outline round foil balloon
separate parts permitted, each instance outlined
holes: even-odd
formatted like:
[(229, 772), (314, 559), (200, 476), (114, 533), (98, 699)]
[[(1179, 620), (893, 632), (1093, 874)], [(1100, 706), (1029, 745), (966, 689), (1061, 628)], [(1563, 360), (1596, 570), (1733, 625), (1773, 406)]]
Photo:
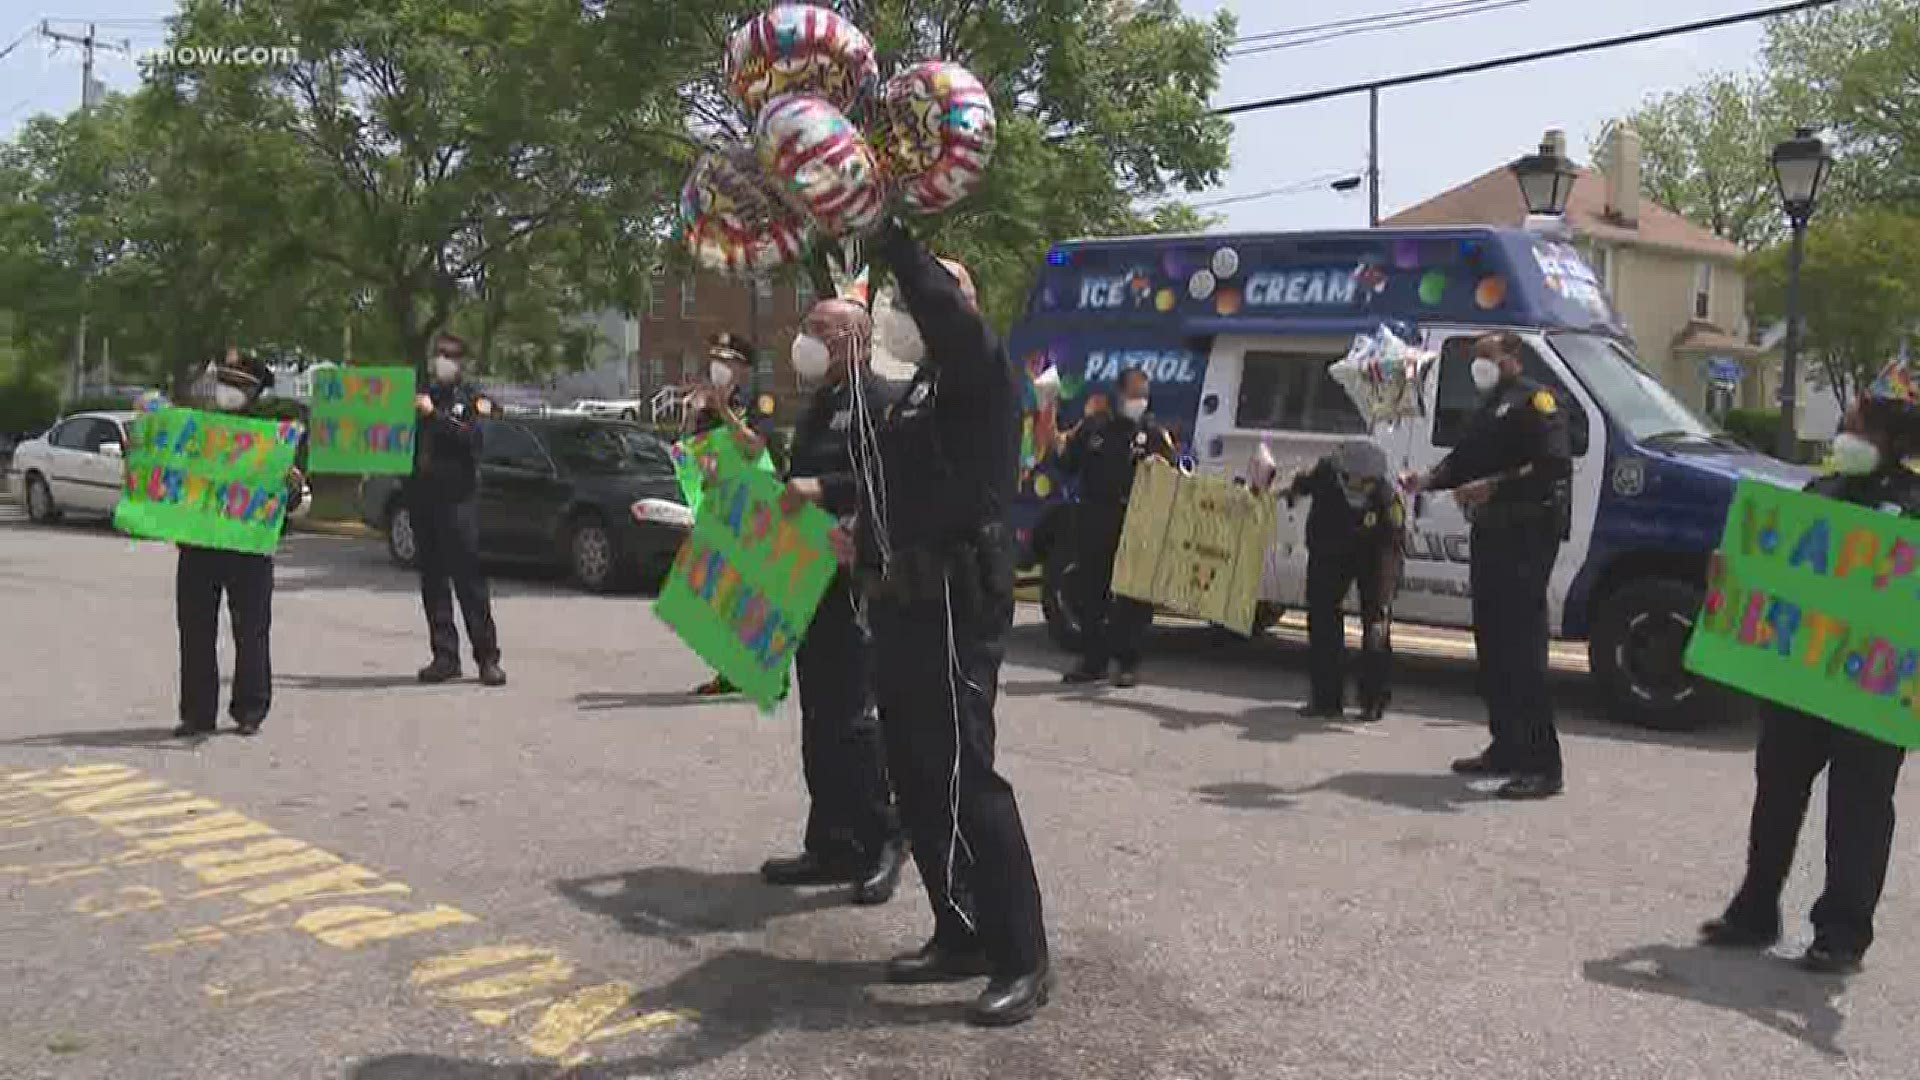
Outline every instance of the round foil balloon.
[(781, 180), (791, 201), (799, 204), (826, 235), (836, 238), (867, 230), (877, 223), (885, 207), (884, 193), (873, 152), (857, 128), (829, 101), (812, 95), (788, 95), (772, 101), (762, 113), (755, 129), (759, 162), (766, 173)]
[(681, 192), (680, 211), (684, 242), (699, 264), (708, 269), (732, 273), (758, 273), (795, 260), (806, 244), (808, 223), (784, 203), (777, 180), (763, 172), (751, 146), (740, 144), (709, 152), (697, 162)]
[(888, 80), (881, 90), (875, 136), (883, 168), (898, 187), (904, 207), (915, 213), (932, 214), (951, 208), (979, 186), (994, 148), (996, 121), (993, 104), (983, 84), (962, 66), (942, 61), (929, 61), (917, 65)]
[(877, 67), (870, 39), (849, 21), (831, 10), (808, 4), (780, 4), (749, 20), (728, 36), (725, 69), (729, 89), (750, 115), (758, 116), (769, 101), (787, 93), (808, 93), (826, 98), (841, 110), (851, 109), (877, 79)]

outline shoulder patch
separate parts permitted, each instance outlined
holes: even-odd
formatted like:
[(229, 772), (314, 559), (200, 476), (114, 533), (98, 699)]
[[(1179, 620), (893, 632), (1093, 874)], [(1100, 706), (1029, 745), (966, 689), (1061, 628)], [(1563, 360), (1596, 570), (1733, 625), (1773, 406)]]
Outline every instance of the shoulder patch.
[(1543, 389), (1535, 392), (1531, 400), (1533, 407), (1539, 412), (1546, 415), (1553, 415), (1557, 410), (1557, 403), (1551, 392)]

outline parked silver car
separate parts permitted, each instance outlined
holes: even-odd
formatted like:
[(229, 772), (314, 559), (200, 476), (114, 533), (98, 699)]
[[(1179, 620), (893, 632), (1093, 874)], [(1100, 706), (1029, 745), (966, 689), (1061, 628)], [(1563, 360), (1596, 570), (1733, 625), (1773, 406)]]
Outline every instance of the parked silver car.
[(70, 513), (110, 517), (119, 499), (123, 485), (123, 460), (127, 428), (139, 414), (132, 412), (88, 412), (66, 417), (41, 436), (16, 446), (8, 472), (9, 488), (34, 522), (51, 523)]

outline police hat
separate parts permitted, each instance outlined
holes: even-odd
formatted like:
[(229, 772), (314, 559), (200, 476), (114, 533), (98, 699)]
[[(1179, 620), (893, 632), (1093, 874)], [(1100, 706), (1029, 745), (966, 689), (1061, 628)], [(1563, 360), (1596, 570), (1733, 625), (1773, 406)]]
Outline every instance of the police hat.
[(257, 394), (274, 386), (274, 376), (270, 368), (251, 349), (241, 352), (235, 360), (223, 359), (212, 365), (215, 378), (220, 382), (253, 394)]
[(709, 339), (708, 354), (710, 358), (737, 365), (751, 367), (754, 348), (753, 344), (741, 335), (725, 332), (720, 332)]

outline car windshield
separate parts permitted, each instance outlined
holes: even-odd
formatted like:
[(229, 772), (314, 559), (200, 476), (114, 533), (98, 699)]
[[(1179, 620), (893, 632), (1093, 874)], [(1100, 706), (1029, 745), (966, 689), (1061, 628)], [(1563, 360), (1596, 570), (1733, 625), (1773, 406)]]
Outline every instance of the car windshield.
[(667, 453), (656, 438), (641, 430), (609, 424), (560, 427), (551, 431), (548, 441), (555, 459), (569, 471), (600, 474), (637, 472), (671, 467)]
[(1586, 387), (1595, 395), (1611, 420), (1623, 427), (1636, 442), (1685, 441), (1719, 443), (1728, 441), (1715, 428), (1697, 416), (1667, 390), (1657, 379), (1639, 367), (1624, 348), (1608, 337), (1582, 332), (1563, 332), (1549, 335), (1549, 340)]

